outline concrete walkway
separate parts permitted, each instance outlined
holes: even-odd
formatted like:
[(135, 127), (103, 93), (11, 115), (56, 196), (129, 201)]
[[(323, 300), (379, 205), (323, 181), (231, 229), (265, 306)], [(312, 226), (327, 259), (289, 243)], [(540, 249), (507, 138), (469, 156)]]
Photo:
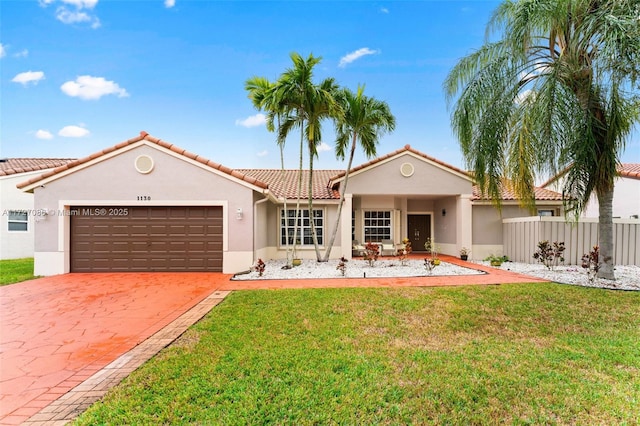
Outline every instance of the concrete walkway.
[(0, 424), (58, 425), (68, 423), (101, 397), (112, 387), (178, 337), (219, 303), (233, 290), (299, 288), (380, 287), (476, 285), (537, 282), (542, 280), (493, 268), (469, 264), (452, 257), (440, 256), (444, 261), (487, 271), (483, 275), (401, 278), (333, 279), (232, 281), (230, 275), (211, 273), (150, 273), (68, 274), (38, 279), (0, 288)]

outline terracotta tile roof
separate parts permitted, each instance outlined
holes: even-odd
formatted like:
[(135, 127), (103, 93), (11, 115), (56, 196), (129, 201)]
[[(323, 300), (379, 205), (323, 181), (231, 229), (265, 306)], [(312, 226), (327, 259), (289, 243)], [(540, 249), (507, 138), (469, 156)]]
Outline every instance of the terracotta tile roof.
[[(237, 169), (237, 171), (246, 175), (251, 176), (262, 182), (266, 182), (271, 192), (278, 198), (286, 196), (287, 199), (296, 199), (296, 194), (298, 186), (298, 170), (285, 170), (285, 186), (282, 185), (281, 169)], [(339, 191), (329, 189), (328, 185), (330, 178), (340, 172), (339, 170), (324, 170), (320, 169), (313, 172), (313, 187), (314, 199), (321, 200), (340, 199)], [(308, 187), (309, 171), (303, 169), (301, 198), (305, 201), (308, 197)]]
[(110, 153), (139, 142), (143, 140), (156, 144), (164, 148), (220, 171), (236, 178), (247, 182), (260, 188), (267, 189), (268, 185), (251, 176), (247, 176), (239, 172), (187, 151), (175, 145), (151, 136), (147, 132), (142, 131), (139, 136), (125, 141), (84, 158), (71, 161), (39, 176), (17, 185), (18, 188), (23, 188), (55, 175), (74, 168)]
[[(539, 187), (535, 187), (534, 192), (536, 201), (563, 201), (562, 194), (554, 191)], [(509, 185), (504, 185), (502, 188), (502, 201), (515, 201), (519, 199)], [(486, 196), (482, 196), (478, 185), (473, 185), (473, 195), (472, 200), (487, 200), (490, 199)]]
[(619, 175), (625, 177), (636, 179), (640, 179), (640, 163), (622, 163), (618, 169)]
[[(471, 177), (468, 172), (451, 165), (421, 152), (413, 148), (407, 144), (404, 147), (385, 155), (374, 159), (351, 169), (350, 173), (352, 173), (369, 167), (376, 164), (405, 152), (410, 152), (458, 173)], [(344, 177), (345, 173), (344, 170), (331, 177), (331, 181), (334, 182)]]
[(0, 176), (5, 176), (30, 172), (55, 168), (66, 164), (76, 159), (60, 158), (8, 158), (6, 159), (0, 159)]

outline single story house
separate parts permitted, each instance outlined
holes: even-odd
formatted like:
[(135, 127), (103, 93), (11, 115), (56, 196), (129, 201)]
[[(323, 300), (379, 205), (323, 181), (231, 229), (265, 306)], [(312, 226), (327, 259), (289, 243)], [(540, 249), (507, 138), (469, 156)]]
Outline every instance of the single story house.
[[(640, 163), (621, 163), (618, 167), (618, 177), (615, 182), (613, 202), (613, 217), (623, 219), (636, 219), (640, 218)], [(596, 194), (593, 194), (581, 216), (584, 218), (597, 218), (599, 215), (599, 205)], [(541, 185), (541, 187), (550, 189), (561, 193), (566, 169), (560, 173)]]
[[(231, 169), (142, 132), (138, 136), (84, 158), (66, 164), (19, 184), (21, 190), (35, 194), (35, 208), (47, 212), (43, 219), (36, 223), (35, 254), (35, 275), (49, 275), (70, 272), (153, 271), (216, 271), (234, 273), (246, 270), (258, 259), (285, 258), (287, 238), (285, 220), (294, 221), (297, 170), (285, 170), (283, 186), (281, 170)], [(504, 194), (502, 211), (498, 212), (489, 201), (479, 195), (469, 174), (407, 146), (353, 168), (350, 173), (341, 220), (331, 258), (350, 257), (353, 242), (392, 240), (397, 245), (407, 236), (417, 252), (429, 237), (438, 245), (440, 253), (456, 255), (462, 247), (471, 249), (472, 258), (480, 259), (490, 254), (503, 254), (502, 218), (530, 215), (507, 190)], [(324, 246), (335, 221), (344, 172), (340, 170), (315, 170), (313, 176), (314, 217), (320, 245)], [(536, 196), (540, 214), (562, 215), (561, 194), (537, 187)], [(297, 252), (302, 258), (315, 259), (309, 228), (310, 220), (304, 191), (302, 195), (301, 244)], [(286, 213), (283, 208), (285, 197), (288, 202)]]
[(0, 259), (14, 259), (34, 257), (34, 230), (35, 222), (41, 219), (40, 212), (35, 211), (33, 194), (23, 192), (16, 187), (17, 184), (72, 161), (74, 159), (56, 158), (1, 158), (0, 164)]

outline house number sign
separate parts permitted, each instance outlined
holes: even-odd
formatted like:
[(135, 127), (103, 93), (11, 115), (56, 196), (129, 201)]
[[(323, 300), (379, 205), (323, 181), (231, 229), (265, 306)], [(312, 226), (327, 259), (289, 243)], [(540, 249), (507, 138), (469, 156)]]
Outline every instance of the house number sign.
[(151, 196), (147, 195), (140, 195), (138, 196), (137, 197), (137, 201), (149, 201), (151, 200)]

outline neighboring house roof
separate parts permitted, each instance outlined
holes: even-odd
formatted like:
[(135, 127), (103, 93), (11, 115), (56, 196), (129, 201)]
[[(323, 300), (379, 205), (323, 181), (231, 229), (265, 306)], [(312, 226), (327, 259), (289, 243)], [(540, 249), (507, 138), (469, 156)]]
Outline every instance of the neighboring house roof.
[(142, 131), (139, 136), (125, 141), (111, 147), (95, 153), (87, 157), (69, 162), (48, 172), (17, 185), (18, 188), (24, 188), (40, 181), (54, 176), (83, 165), (113, 152), (142, 141), (147, 141), (169, 150), (236, 178), (247, 182), (263, 189), (267, 189), (268, 185), (251, 176), (247, 176), (237, 171), (187, 151), (175, 145), (151, 136), (147, 132)]
[[(260, 181), (267, 183), (272, 194), (278, 198), (296, 199), (298, 186), (298, 170), (284, 170), (285, 185), (282, 184), (282, 175), (280, 169), (235, 169), (240, 173), (253, 177)], [(326, 170), (321, 169), (313, 171), (313, 181), (312, 190), (314, 199), (323, 200), (339, 199), (340, 195), (339, 191), (330, 189), (327, 184), (332, 176), (341, 171), (339, 170)], [(302, 175), (302, 185), (300, 197), (303, 199), (308, 199), (308, 194), (309, 170), (303, 170)]]
[(64, 158), (7, 158), (5, 159), (0, 159), (0, 176), (6, 176), (54, 168), (62, 166), (76, 159)]
[[(640, 163), (622, 163), (618, 165), (618, 176), (623, 177), (634, 179), (640, 179)], [(548, 186), (555, 182), (568, 172), (569, 167), (567, 167), (545, 182), (541, 185), (542, 189)]]
[(640, 163), (622, 163), (618, 169), (618, 172), (621, 177), (625, 177), (640, 180)]

